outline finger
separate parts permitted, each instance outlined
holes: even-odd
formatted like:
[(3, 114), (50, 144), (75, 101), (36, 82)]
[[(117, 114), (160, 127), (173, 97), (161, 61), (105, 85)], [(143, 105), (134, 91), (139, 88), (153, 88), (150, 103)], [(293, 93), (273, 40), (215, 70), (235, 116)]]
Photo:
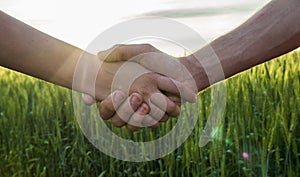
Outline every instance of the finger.
[(170, 100), (180, 107), (182, 103), (180, 102), (182, 101), (180, 97), (176, 95), (168, 93), (164, 93), (163, 91), (163, 94), (167, 96)]
[[(151, 128), (155, 128), (159, 126), (160, 124), (161, 123), (155, 120), (155, 119), (148, 115), (144, 115), (146, 116), (142, 116), (134, 117), (134, 118), (136, 122), (128, 124), (126, 124), (126, 128), (130, 131), (136, 131), (141, 129), (145, 127)], [(141, 123), (141, 126), (136, 126), (131, 124), (139, 124), (137, 123)]]
[[(156, 94), (152, 94), (150, 98), (150, 102), (159, 108), (164, 112), (165, 112), (170, 116), (175, 117), (179, 115), (180, 113), (180, 107), (173, 102), (171, 100), (161, 93), (154, 93)], [(162, 117), (160, 112), (156, 113), (152, 113), (158, 115), (159, 115), (161, 120)], [(151, 111), (152, 109), (152, 105), (151, 106)], [(158, 111), (157, 109), (154, 111)], [(154, 105), (153, 107), (155, 108)]]
[(151, 115), (147, 114), (148, 113), (150, 109), (148, 105), (145, 103), (143, 103), (138, 109), (131, 117), (128, 123), (130, 125), (131, 125), (139, 127), (151, 127), (157, 125), (155, 124), (159, 124), (159, 121), (152, 117)]
[(124, 101), (122, 105), (118, 108), (116, 114), (115, 113), (111, 119), (113, 125), (117, 127), (121, 127), (127, 123), (131, 116), (138, 108), (142, 103), (142, 97), (141, 95), (136, 93), (132, 93), (129, 98)]
[(155, 104), (151, 103), (150, 102), (151, 111), (149, 113), (150, 116), (157, 121), (161, 122), (165, 122), (169, 119), (169, 115), (166, 112), (166, 110), (163, 110), (156, 106)]
[[(149, 115), (155, 119), (155, 120), (159, 121), (164, 117), (167, 105), (166, 104), (162, 104), (162, 106), (160, 107), (157, 106), (150, 101), (149, 106), (150, 106), (150, 110)], [(151, 98), (149, 99), (151, 100)]]
[(85, 104), (90, 106), (91, 105), (95, 103), (96, 101), (93, 97), (87, 94), (82, 94), (82, 98)]
[(101, 118), (105, 120), (109, 119), (110, 118), (114, 115), (116, 111), (125, 99), (125, 93), (121, 92), (123, 91), (116, 91), (114, 92), (104, 100), (100, 103), (99, 108), (99, 113)]
[(147, 114), (149, 110), (149, 106), (147, 104), (143, 103), (138, 109), (131, 117), (128, 123), (127, 122), (126, 128), (130, 131), (135, 131), (140, 129), (144, 127), (149, 127), (154, 128), (158, 126), (159, 126), (159, 122), (152, 117), (148, 115)]
[(166, 122), (169, 118), (169, 117), (166, 113), (164, 116), (160, 121), (161, 122)]
[[(177, 79), (181, 78), (185, 78), (191, 74), (189, 72), (183, 64), (182, 65), (178, 59), (162, 52), (151, 52), (153, 53), (148, 53), (141, 55), (138, 56), (140, 57), (135, 57), (134, 61), (140, 64), (146, 68), (152, 71), (171, 78)], [(177, 70), (176, 71), (176, 72), (173, 71)]]
[(133, 57), (143, 53), (153, 52), (157, 52), (160, 50), (158, 50), (151, 45), (149, 44), (136, 44), (126, 45), (118, 44), (120, 45), (116, 45), (111, 48), (107, 50), (98, 52), (97, 56), (98, 56), (99, 59), (103, 61), (110, 62), (126, 61)]
[(183, 85), (183, 83), (167, 77), (160, 76), (157, 80), (158, 86), (159, 89), (165, 92), (166, 92), (179, 96), (183, 99), (190, 102), (195, 103), (196, 101), (196, 92), (187, 87)]
[(125, 126), (127, 130), (129, 130), (131, 132), (137, 131), (143, 128), (141, 127), (133, 126), (129, 124), (125, 124), (127, 125)]

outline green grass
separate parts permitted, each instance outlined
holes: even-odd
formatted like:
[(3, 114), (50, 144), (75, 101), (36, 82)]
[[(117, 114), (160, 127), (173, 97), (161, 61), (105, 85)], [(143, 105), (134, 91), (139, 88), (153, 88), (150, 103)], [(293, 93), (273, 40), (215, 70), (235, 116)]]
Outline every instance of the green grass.
[[(300, 176), (300, 60), (300, 53), (293, 52), (289, 54), (238, 75), (226, 81), (227, 91), (226, 111), (221, 125), (216, 132), (213, 141), (203, 148), (198, 146), (200, 136), (209, 114), (211, 89), (207, 89), (199, 94), (199, 119), (193, 133), (183, 145), (174, 152), (160, 159), (148, 162), (138, 163), (120, 161), (105, 155), (91, 145), (82, 133), (74, 116), (70, 91), (5, 69), (0, 69), (0, 173), (0, 177), (13, 176), (107, 176), (181, 176), (185, 177), (192, 176), (206, 176), (210, 177), (227, 176), (258, 176), (283, 177), (287, 176), (294, 177)], [(145, 130), (132, 134), (123, 129), (113, 129), (118, 135), (135, 140), (145, 140), (154, 139), (163, 135), (171, 129), (177, 119), (173, 119), (167, 123), (154, 130)], [(242, 155), (243, 151), (249, 153), (249, 159), (244, 159)]]

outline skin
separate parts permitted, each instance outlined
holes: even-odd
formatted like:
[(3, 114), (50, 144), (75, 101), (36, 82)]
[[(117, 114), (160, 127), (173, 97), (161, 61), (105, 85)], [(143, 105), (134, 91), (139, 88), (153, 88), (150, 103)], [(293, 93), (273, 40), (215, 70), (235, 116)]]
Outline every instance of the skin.
[[(158, 105), (161, 103), (154, 100), (149, 96), (154, 94), (159, 96), (161, 100), (165, 100), (166, 114), (174, 116), (179, 115), (179, 107), (161, 92), (179, 95), (176, 85), (176, 81), (164, 76), (154, 73), (135, 62), (127, 62), (128, 71), (136, 71), (139, 75), (133, 82), (128, 93), (132, 96), (125, 101), (125, 95), (123, 94), (126, 90), (121, 89), (124, 83), (117, 83), (112, 88), (112, 82), (117, 72), (124, 62), (112, 63), (104, 63), (99, 60), (97, 56), (84, 51), (76, 47), (43, 33), (8, 15), (0, 10), (0, 65), (58, 85), (94, 96), (92, 98), (101, 101), (106, 98), (115, 98), (119, 101), (120, 109), (125, 110), (123, 107), (127, 107), (127, 111), (123, 119), (129, 116), (135, 117), (131, 120), (137, 122), (138, 125), (151, 125), (153, 128), (159, 125), (158, 121), (161, 114), (158, 115), (154, 114), (140, 117), (145, 112), (142, 108), (155, 110), (159, 110)], [(186, 99), (193, 101), (195, 99), (195, 93), (187, 90)], [(108, 116), (111, 110), (102, 110), (100, 114)], [(123, 80), (129, 80), (132, 75), (122, 74)], [(73, 82), (75, 70), (77, 71), (77, 78), (81, 82)], [(112, 90), (120, 90), (111, 95)], [(119, 123), (115, 126), (121, 126)], [(132, 108), (128, 109), (131, 104)], [(139, 105), (139, 108), (135, 104)]]
[[(211, 42), (209, 45), (202, 48), (193, 54), (186, 57), (179, 58), (179, 60), (189, 71), (196, 82), (198, 91), (202, 90), (213, 84), (235, 75), (248, 69), (270, 60), (300, 47), (300, 0), (273, 0), (244, 23), (235, 29)], [(146, 52), (159, 51), (150, 45), (147, 51), (141, 50), (139, 45), (122, 45), (119, 50), (115, 50), (110, 56), (106, 57), (106, 62), (116, 62), (130, 59), (132, 57)], [(139, 60), (136, 61), (145, 67), (156, 72), (172, 77), (180, 81), (185, 81), (184, 76), (174, 77), (174, 70), (179, 69), (174, 67), (173, 60), (169, 60), (169, 64), (161, 65), (165, 68), (157, 68), (157, 60), (152, 59), (147, 61)], [(116, 110), (119, 111), (124, 108), (115, 108), (111, 107), (111, 99), (107, 97), (99, 106), (100, 114), (105, 111), (110, 110), (110, 115), (114, 115)], [(210, 51), (211, 47), (219, 59), (223, 72), (217, 72), (219, 69), (219, 64), (213, 60), (214, 56)], [(167, 61), (167, 59), (160, 58), (159, 60)], [(97, 55), (101, 58), (103, 52)], [(213, 79), (209, 81), (208, 76)], [(172, 68), (168, 67), (172, 64)], [(116, 56), (123, 56), (122, 58)]]

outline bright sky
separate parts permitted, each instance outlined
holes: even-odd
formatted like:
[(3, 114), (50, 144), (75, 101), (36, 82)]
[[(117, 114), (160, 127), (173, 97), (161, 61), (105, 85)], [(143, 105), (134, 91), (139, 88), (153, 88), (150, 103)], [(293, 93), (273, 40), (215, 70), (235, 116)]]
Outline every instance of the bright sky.
[(214, 16), (182, 18), (175, 19), (191, 27), (195, 30), (200, 32), (208, 41), (223, 34), (247, 19), (252, 14), (270, 0), (220, 0), (216, 1), (208, 0), (0, 0), (0, 6), (1, 10), (50, 35), (79, 47), (84, 48), (101, 32), (115, 24), (138, 15), (146, 14), (150, 12), (157, 11), (171, 10), (193, 8), (197, 7), (202, 8), (216, 8), (226, 6), (246, 7), (251, 5), (251, 10), (241, 13), (231, 13)]
[[(110, 0), (105, 1), (93, 0), (78, 1), (70, 0), (1, 0), (0, 3), (1, 10), (2, 10), (19, 19), (45, 32), (58, 38), (66, 40), (71, 43), (81, 46), (87, 42), (101, 31), (120, 21), (126, 16), (130, 16), (151, 10), (156, 2), (152, 0), (150, 1), (144, 1), (143, 6), (137, 6), (139, 0), (128, 0), (124, 1)], [(78, 38), (82, 35), (86, 37)]]

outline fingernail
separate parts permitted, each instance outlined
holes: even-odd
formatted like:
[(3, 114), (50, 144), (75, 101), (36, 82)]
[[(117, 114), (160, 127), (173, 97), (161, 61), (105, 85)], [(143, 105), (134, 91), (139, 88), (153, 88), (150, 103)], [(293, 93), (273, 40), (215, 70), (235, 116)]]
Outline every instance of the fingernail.
[(117, 91), (114, 95), (114, 101), (118, 102), (123, 100), (124, 99), (124, 95), (122, 93), (118, 92)]
[(140, 106), (138, 110), (139, 110), (140, 113), (147, 114), (147, 110), (145, 106), (141, 105), (143, 106)]
[(89, 95), (85, 94), (84, 95), (83, 93), (82, 98), (85, 104), (90, 105), (91, 105), (95, 103), (95, 99)]
[(130, 99), (130, 103), (133, 105), (138, 104), (142, 101), (139, 99), (140, 98), (134, 95), (132, 95)]

